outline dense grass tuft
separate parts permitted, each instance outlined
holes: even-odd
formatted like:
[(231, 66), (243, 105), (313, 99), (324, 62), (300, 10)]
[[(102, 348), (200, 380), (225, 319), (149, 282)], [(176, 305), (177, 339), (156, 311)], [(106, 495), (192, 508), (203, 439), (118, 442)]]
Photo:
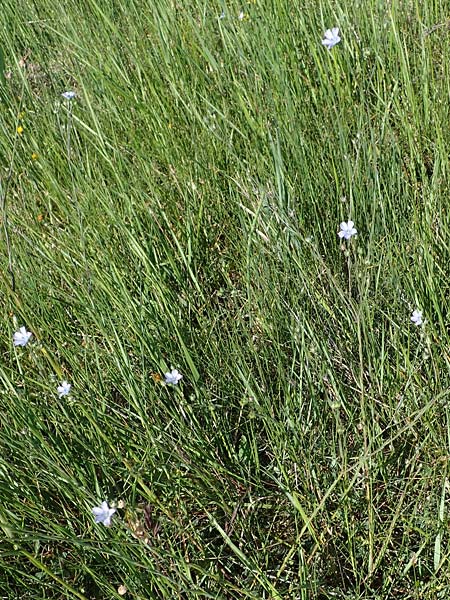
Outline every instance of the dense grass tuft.
[[(450, 29), (446, 4), (437, 0), (334, 0), (219, 2), (65, 1), (61, 3), (4, 0), (0, 47), (0, 176), (0, 298), (0, 574), (2, 598), (104, 600), (112, 598), (426, 600), (450, 597), (448, 514), (450, 438), (449, 388), (450, 196), (449, 159)], [(104, 500), (117, 509), (110, 528), (95, 523), (92, 510)], [(320, 44), (325, 29), (339, 25), (342, 41), (329, 52)], [(338, 239), (339, 222), (353, 219), (359, 235), (345, 242)], [(13, 334), (23, 325), (33, 334), (26, 347), (13, 346)], [(184, 376), (178, 385), (164, 385), (164, 374), (176, 367)], [(72, 385), (70, 395), (58, 397), (57, 388), (64, 379)], [(424, 324), (417, 326), (409, 320), (414, 309), (422, 311)], [(77, 96), (70, 101), (60, 95), (71, 89)]]

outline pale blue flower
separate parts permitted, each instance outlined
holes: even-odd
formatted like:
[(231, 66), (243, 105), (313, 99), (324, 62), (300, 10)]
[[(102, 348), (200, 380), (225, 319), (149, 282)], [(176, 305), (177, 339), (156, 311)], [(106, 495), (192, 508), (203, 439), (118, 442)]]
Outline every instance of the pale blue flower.
[(13, 340), (14, 346), (26, 346), (32, 334), (30, 331), (29, 333), (23, 325), (17, 332), (15, 332), (13, 336)]
[(63, 98), (70, 101), (71, 100), (76, 97), (76, 93), (73, 91), (66, 91), (61, 94)]
[(177, 369), (172, 369), (172, 371), (167, 373), (165, 373), (165, 383), (168, 384), (177, 385), (182, 378), (183, 377), (179, 372)]
[(66, 381), (62, 381), (60, 386), (58, 386), (57, 391), (59, 395), (59, 399), (60, 398), (69, 394), (71, 389), (71, 384), (70, 384)]
[(116, 512), (116, 508), (109, 508), (108, 501), (103, 501), (100, 507), (95, 507), (91, 510), (95, 517), (95, 523), (102, 523), (108, 527), (111, 525), (111, 519), (112, 515)]
[(414, 310), (411, 317), (411, 321), (417, 326), (419, 326), (423, 324), (422, 315), (422, 311), (420, 311), (416, 309), (417, 310)]
[(354, 222), (350, 220), (346, 223), (347, 222), (342, 222), (340, 225), (340, 232), (339, 230), (338, 235), (341, 239), (343, 238), (347, 240), (348, 240), (352, 237), (357, 234), (357, 230), (354, 226)]
[(331, 29), (326, 30), (325, 34), (324, 35), (324, 39), (322, 40), (322, 44), (327, 47), (328, 50), (330, 50), (337, 44), (341, 41), (341, 39), (339, 35), (339, 28), (336, 27)]

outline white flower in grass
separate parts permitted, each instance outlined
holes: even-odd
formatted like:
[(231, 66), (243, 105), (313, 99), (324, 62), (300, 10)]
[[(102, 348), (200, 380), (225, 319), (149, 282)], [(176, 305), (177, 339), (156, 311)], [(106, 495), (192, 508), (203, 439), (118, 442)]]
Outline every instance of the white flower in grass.
[(414, 310), (411, 316), (411, 321), (417, 326), (419, 326), (423, 324), (422, 315), (422, 311), (420, 311), (416, 309), (417, 310)]
[(70, 385), (67, 381), (63, 381), (60, 383), (62, 384), (57, 387), (57, 391), (59, 395), (59, 399), (60, 398), (69, 394), (71, 389), (71, 383)]
[(337, 44), (341, 41), (341, 39), (339, 35), (339, 28), (336, 27), (331, 29), (326, 30), (325, 34), (324, 35), (324, 39), (322, 40), (322, 44), (327, 47), (328, 50), (330, 50)]
[(357, 230), (354, 226), (354, 222), (350, 220), (346, 223), (347, 222), (342, 222), (340, 225), (340, 232), (339, 230), (338, 235), (342, 240), (342, 238), (348, 240), (353, 236), (357, 234)]
[(92, 512), (95, 517), (95, 523), (102, 523), (108, 527), (111, 525), (111, 519), (112, 515), (116, 512), (116, 508), (109, 508), (108, 501), (103, 501), (101, 506), (92, 508)]
[(168, 384), (177, 385), (182, 378), (183, 377), (179, 372), (177, 369), (172, 369), (172, 371), (167, 373), (165, 373), (165, 383)]
[(238, 18), (241, 22), (244, 18), (244, 16), (245, 16), (243, 11), (240, 11), (239, 16), (238, 14)]
[(70, 101), (71, 100), (76, 97), (76, 93), (73, 91), (66, 91), (61, 94), (63, 98)]
[(30, 331), (29, 333), (23, 325), (17, 332), (15, 332), (13, 336), (13, 340), (14, 346), (26, 346), (32, 334)]

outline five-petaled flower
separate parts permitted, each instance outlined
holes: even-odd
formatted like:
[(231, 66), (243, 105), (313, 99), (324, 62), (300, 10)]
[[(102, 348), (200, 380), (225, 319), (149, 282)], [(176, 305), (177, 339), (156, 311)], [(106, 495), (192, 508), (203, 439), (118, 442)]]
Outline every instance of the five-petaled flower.
[(346, 223), (347, 222), (342, 222), (340, 225), (340, 232), (339, 230), (338, 235), (342, 240), (342, 238), (348, 240), (353, 236), (357, 234), (357, 230), (354, 226), (354, 222), (350, 220)]
[(64, 98), (67, 100), (71, 100), (76, 97), (76, 93), (73, 91), (66, 91), (61, 94), (63, 98)]
[(116, 512), (116, 508), (109, 508), (108, 501), (103, 501), (101, 506), (92, 508), (92, 512), (95, 517), (95, 523), (102, 523), (108, 527), (111, 525), (111, 519), (112, 515)]
[(322, 40), (322, 44), (327, 47), (328, 50), (330, 50), (337, 44), (341, 41), (341, 39), (339, 35), (339, 28), (335, 27), (334, 28), (326, 30), (325, 34), (324, 35), (324, 39)]
[(417, 310), (414, 310), (411, 317), (411, 321), (417, 326), (419, 326), (423, 324), (422, 315), (422, 311), (420, 311), (416, 309)]
[(23, 325), (17, 332), (15, 332), (13, 336), (13, 340), (14, 346), (26, 346), (32, 334), (30, 331), (29, 333)]
[(57, 391), (59, 395), (59, 399), (60, 398), (69, 394), (71, 389), (71, 384), (70, 384), (66, 381), (62, 381), (60, 386), (58, 386)]
[(182, 378), (183, 377), (179, 372), (177, 369), (172, 369), (172, 371), (167, 373), (165, 373), (165, 383), (168, 384), (177, 385)]

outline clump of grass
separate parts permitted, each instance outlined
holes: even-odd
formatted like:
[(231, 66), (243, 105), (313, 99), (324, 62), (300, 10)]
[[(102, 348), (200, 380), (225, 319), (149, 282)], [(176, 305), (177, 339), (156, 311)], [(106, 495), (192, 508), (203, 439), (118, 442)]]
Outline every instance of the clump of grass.
[[(81, 20), (78, 5), (69, 2), (57, 20), (52, 3), (4, 2), (4, 77), (1, 81), (1, 263), (0, 468), (0, 568), (3, 596), (13, 598), (180, 598), (446, 599), (449, 591), (447, 525), (449, 430), (448, 288), (449, 284), (448, 151), (449, 32), (444, 8), (431, 0), (406, 3), (351, 2), (257, 3), (223, 5), (168, 2), (147, 12), (134, 0), (123, 4), (86, 2)], [(94, 522), (92, 509), (106, 500), (115, 509), (110, 528)], [(342, 41), (328, 52), (320, 43), (325, 29), (339, 25)], [(348, 240), (338, 239), (339, 222), (353, 220), (359, 235)], [(13, 335), (22, 325), (33, 334), (25, 346), (13, 346)], [(165, 385), (163, 376), (175, 368), (184, 376), (177, 384)], [(421, 310), (424, 322), (416, 326), (410, 319), (414, 310)], [(77, 95), (70, 100), (60, 95), (70, 89)]]

